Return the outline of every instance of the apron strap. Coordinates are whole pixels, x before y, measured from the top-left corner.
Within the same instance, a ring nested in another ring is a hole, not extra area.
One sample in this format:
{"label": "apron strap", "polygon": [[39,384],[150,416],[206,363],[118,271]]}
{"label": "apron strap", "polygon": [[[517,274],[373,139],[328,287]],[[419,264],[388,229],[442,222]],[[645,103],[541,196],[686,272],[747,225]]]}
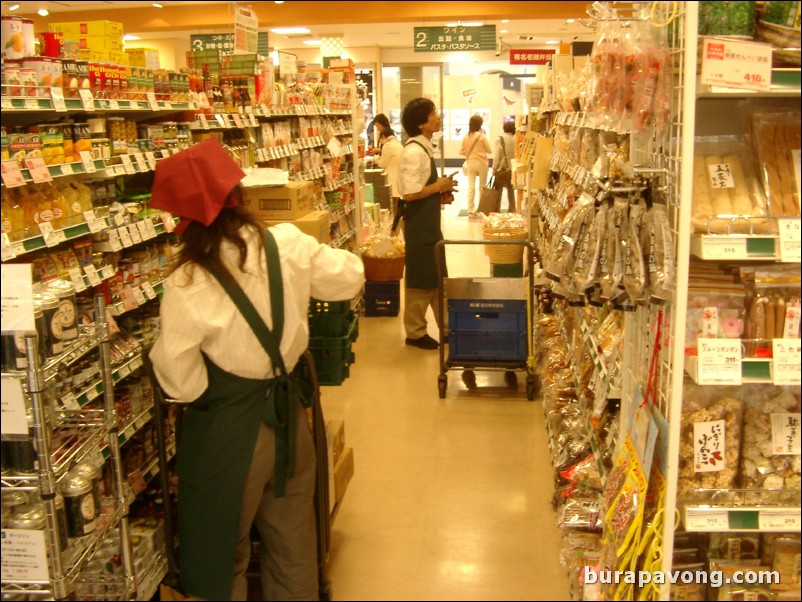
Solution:
{"label": "apron strap", "polygon": [[294,476],[295,467],[296,414],[293,400],[298,399],[304,407],[311,407],[315,391],[307,381],[287,372],[274,332],[283,333],[284,305],[282,280],[278,248],[272,233],[264,229],[264,241],[273,324],[273,331],[270,330],[239,284],[232,278],[226,278],[214,268],[211,273],[224,289],[246,320],[270,358],[277,375],[272,379],[265,397],[265,405],[262,412],[262,418],[268,426],[274,429],[276,444],[274,475],[274,493],[277,498],[285,494],[286,480]]}

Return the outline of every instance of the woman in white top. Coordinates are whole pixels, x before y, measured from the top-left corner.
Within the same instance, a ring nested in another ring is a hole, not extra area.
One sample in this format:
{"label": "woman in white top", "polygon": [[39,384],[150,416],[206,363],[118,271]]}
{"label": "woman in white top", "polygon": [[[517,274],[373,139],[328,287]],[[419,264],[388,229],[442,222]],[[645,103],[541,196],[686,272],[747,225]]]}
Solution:
{"label": "woman in white top", "polygon": [[468,192],[468,216],[473,216],[476,211],[476,180],[479,179],[479,189],[480,193],[486,184],[489,169],[488,154],[492,152],[489,142],[481,130],[483,119],[478,115],[473,115],[469,121],[469,133],[462,139],[460,154],[466,158],[467,164]]}
{"label": "woman in white top", "polygon": [[395,136],[394,131],[389,127],[383,129],[380,134],[381,148],[381,154],[377,161],[377,165],[383,169],[386,174],[392,190],[392,214],[396,215],[400,194],[398,190],[397,176],[398,172],[398,161],[404,147]]}

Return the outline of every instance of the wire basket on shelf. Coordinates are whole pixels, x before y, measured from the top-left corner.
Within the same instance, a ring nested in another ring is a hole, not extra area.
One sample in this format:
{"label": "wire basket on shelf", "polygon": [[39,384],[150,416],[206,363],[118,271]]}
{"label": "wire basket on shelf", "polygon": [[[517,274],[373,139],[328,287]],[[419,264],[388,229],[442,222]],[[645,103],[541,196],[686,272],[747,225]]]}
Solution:
{"label": "wire basket on shelf", "polygon": [[[522,261],[524,246],[519,244],[511,245],[493,244],[495,245],[485,245],[485,252],[492,264],[514,264]],[[483,237],[485,241],[502,242],[512,241],[519,242],[525,242],[528,238],[528,234],[526,228],[502,228],[486,227],[483,231]]]}
{"label": "wire basket on shelf", "polygon": [[365,272],[365,279],[368,281],[377,281],[381,282],[394,281],[400,281],[404,276],[405,259],[405,255],[390,257],[375,257],[364,255],[362,256]]}

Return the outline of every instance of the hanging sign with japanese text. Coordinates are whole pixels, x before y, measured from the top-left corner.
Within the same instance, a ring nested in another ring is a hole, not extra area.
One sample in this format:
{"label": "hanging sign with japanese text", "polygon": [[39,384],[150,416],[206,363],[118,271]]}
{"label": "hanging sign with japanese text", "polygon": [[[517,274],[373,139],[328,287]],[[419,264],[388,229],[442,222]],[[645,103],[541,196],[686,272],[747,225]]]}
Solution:
{"label": "hanging sign with japanese text", "polygon": [[413,46],[415,52],[471,51],[477,51],[496,50],[496,25],[470,26],[456,25],[458,26],[432,27],[415,27]]}
{"label": "hanging sign with japanese text", "polygon": [[210,50],[220,50],[224,52],[233,52],[234,48],[234,33],[217,33],[215,34],[190,34],[190,42],[191,50],[195,51]]}
{"label": "hanging sign with japanese text", "polygon": [[531,65],[546,65],[552,60],[556,52],[555,49],[510,49],[510,65],[518,64]]}
{"label": "hanging sign with japanese text", "polygon": [[235,39],[234,49],[236,53],[256,53],[258,45],[257,35],[258,33],[258,19],[255,13],[250,6],[243,6],[237,5],[235,19],[235,31],[234,35]]}

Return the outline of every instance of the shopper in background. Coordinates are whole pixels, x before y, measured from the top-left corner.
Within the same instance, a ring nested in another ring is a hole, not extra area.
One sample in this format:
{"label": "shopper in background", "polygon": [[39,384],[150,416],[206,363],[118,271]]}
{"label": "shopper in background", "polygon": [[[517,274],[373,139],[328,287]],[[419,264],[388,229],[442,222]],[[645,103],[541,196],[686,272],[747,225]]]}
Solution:
{"label": "shopper in background", "polygon": [[181,586],[186,594],[212,600],[246,600],[251,526],[255,523],[261,538],[261,574],[264,599],[316,600],[319,596],[314,499],[316,467],[314,446],[304,408],[314,396],[313,387],[293,371],[308,345],[308,305],[310,296],[324,300],[348,300],[360,292],[364,279],[362,261],[352,253],[325,245],[288,223],[266,229],[240,203],[239,183],[245,174],[216,140],[208,140],[160,162],[156,170],[151,205],[180,216],[183,244],[177,263],[164,285],[160,335],[150,354],[157,378],[168,396],[189,402],[182,428],[177,459]]}
{"label": "shopper in background", "polygon": [[515,191],[512,185],[512,173],[511,169],[515,146],[514,138],[515,128],[514,122],[508,121],[503,124],[503,134],[495,140],[492,168],[495,181],[495,188],[500,189],[507,188],[508,212],[512,213],[515,212]]}
{"label": "shopper in background", "polygon": [[392,192],[392,201],[391,208],[393,217],[397,213],[400,196],[398,189],[398,161],[403,149],[403,148],[391,127],[385,127],[380,134],[381,150],[381,154],[377,161],[377,166],[383,169],[391,186]]}
{"label": "shopper in background", "polygon": [[425,349],[438,349],[439,343],[427,333],[426,312],[431,305],[439,328],[444,328],[439,314],[437,269],[435,262],[435,244],[443,238],[441,227],[441,193],[454,192],[457,183],[452,177],[438,177],[431,140],[434,133],[442,129],[441,119],[432,101],[424,98],[417,98],[408,102],[402,113],[401,122],[409,138],[399,160],[398,188],[404,203],[404,236],[406,241],[404,326],[406,334],[405,344]]}
{"label": "shopper in background", "polygon": [[373,155],[381,153],[381,144],[380,133],[386,128],[391,128],[389,120],[385,114],[379,113],[374,118],[367,127],[366,132],[368,143],[367,155]]}
{"label": "shopper in background", "polygon": [[483,122],[482,116],[474,115],[469,119],[469,133],[463,138],[460,149],[460,155],[466,157],[466,175],[468,179],[468,204],[467,208],[469,217],[476,215],[477,178],[479,181],[478,193],[486,186],[489,167],[488,162],[488,156],[492,151],[488,141],[481,129]]}

